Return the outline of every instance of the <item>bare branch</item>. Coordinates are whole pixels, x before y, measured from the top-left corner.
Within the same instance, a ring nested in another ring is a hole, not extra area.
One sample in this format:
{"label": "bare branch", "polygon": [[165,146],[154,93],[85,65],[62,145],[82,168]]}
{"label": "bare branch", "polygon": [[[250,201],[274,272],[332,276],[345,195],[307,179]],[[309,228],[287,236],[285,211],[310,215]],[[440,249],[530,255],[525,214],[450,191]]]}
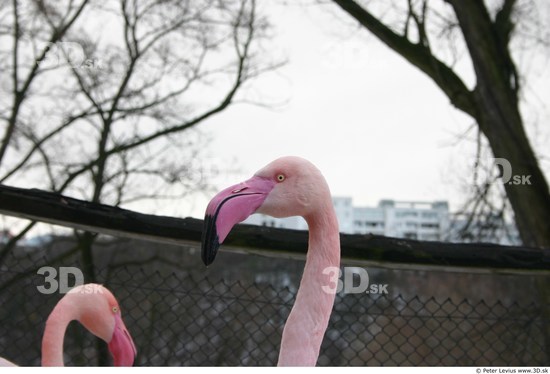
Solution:
{"label": "bare branch", "polygon": [[366,28],[374,34],[388,46],[394,50],[433,79],[436,84],[443,90],[450,99],[453,105],[476,118],[477,116],[477,110],[475,101],[471,93],[458,75],[444,63],[431,54],[428,48],[420,44],[415,44],[409,41],[406,37],[397,34],[379,20],[365,9],[352,0],[334,0],[334,2]]}
{"label": "bare branch", "polygon": [[[0,182],[33,173],[42,176],[42,183],[56,192],[76,192],[95,202],[109,201],[118,204],[139,199],[168,198],[185,194],[193,188],[207,185],[207,178],[184,163],[186,157],[192,159],[195,154],[188,152],[198,144],[188,142],[179,148],[173,140],[194,139],[189,130],[233,104],[241,87],[253,77],[276,66],[250,63],[258,56],[251,51],[259,34],[254,0],[241,0],[224,5],[206,0],[201,2],[153,1],[145,3],[132,0],[120,0],[116,7],[100,4],[90,5],[87,15],[105,12],[120,26],[120,35],[112,35],[108,43],[97,41],[86,33],[86,20],[79,24],[79,29],[66,29],[62,37],[81,46],[86,59],[75,66],[69,50],[62,49],[64,65],[58,69],[39,68],[35,74],[44,74],[45,86],[25,91],[25,107],[17,120],[17,138],[21,144]],[[74,14],[74,9],[53,12],[45,8],[39,12],[41,25],[64,25]],[[166,151],[176,152],[180,158],[177,167],[166,161]],[[145,176],[151,184],[145,193],[136,187]],[[97,56],[105,58],[98,65],[88,64],[88,57],[94,62]],[[193,186],[193,178],[199,178],[197,186]],[[207,88],[213,95],[202,95]],[[12,111],[5,111],[8,121]],[[196,91],[202,97],[196,100]],[[35,120],[44,116],[44,122]],[[33,41],[39,37],[32,34]]]}
{"label": "bare branch", "polygon": [[[29,89],[33,81],[37,77],[40,64],[35,63],[27,76],[23,84],[20,89],[18,79],[14,84],[13,104],[7,128],[4,137],[0,146],[0,164],[4,157],[15,129],[20,108],[27,95]],[[88,1],[89,0],[83,0],[73,16],[66,21],[68,22],[57,25],[49,39],[49,44],[43,49],[38,58],[38,61],[42,61],[45,57],[49,50],[50,45],[60,40],[81,14]],[[14,0],[14,9],[16,20],[18,19],[17,14],[17,1]],[[20,38],[20,34],[18,30],[14,36],[17,41]],[[14,64],[13,69],[17,71],[17,64]],[[15,28],[19,29],[18,21],[15,21],[17,26]],[[15,48],[14,55],[17,55],[17,48]],[[14,40],[14,44],[16,47],[18,42]],[[15,56],[13,61],[18,62]],[[13,79],[17,78],[16,74]]]}

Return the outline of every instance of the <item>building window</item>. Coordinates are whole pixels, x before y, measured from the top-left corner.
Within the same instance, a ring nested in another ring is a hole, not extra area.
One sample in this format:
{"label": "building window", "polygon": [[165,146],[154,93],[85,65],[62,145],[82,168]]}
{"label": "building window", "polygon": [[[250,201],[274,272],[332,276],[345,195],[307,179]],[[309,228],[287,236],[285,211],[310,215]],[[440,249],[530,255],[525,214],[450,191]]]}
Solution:
{"label": "building window", "polygon": [[435,212],[422,212],[422,217],[425,218],[437,218],[438,214]]}
{"label": "building window", "polygon": [[399,211],[395,212],[395,217],[401,218],[410,217],[417,217],[417,212],[413,211]]}
{"label": "building window", "polygon": [[405,232],[404,234],[404,238],[409,239],[417,239],[417,233],[411,232]]}
{"label": "building window", "polygon": [[439,229],[439,224],[437,223],[422,223],[421,226],[423,228],[430,228]]}

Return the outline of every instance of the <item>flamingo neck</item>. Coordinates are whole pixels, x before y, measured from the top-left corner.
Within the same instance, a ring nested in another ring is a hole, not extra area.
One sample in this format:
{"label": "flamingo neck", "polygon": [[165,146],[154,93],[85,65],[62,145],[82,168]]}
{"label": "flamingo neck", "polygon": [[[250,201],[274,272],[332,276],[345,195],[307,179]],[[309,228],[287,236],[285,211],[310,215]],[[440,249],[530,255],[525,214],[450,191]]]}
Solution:
{"label": "flamingo neck", "polygon": [[63,349],[64,338],[67,327],[71,321],[76,319],[76,310],[66,303],[60,302],[54,309],[47,320],[42,341],[42,366],[64,366]]}
{"label": "flamingo neck", "polygon": [[338,223],[331,201],[319,214],[309,217],[305,217],[309,227],[309,246],[304,271],[294,305],[284,327],[278,366],[315,366],[317,361],[322,341],[328,325],[335,298],[335,291],[331,292],[326,290],[335,289],[333,272],[339,270],[340,262],[340,243]]}

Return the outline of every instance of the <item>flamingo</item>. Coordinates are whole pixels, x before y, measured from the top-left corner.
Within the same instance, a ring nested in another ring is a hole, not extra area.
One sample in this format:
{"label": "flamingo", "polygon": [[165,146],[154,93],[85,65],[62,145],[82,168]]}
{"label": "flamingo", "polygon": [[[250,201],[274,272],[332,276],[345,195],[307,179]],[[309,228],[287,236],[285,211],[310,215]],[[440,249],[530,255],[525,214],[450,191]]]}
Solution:
{"label": "flamingo", "polygon": [[202,259],[206,266],[210,265],[214,260],[219,247],[235,224],[241,222],[254,213],[262,213],[278,218],[293,216],[301,216],[306,220],[309,230],[309,239],[305,267],[294,305],[284,326],[278,361],[278,366],[315,366],[317,361],[322,340],[327,328],[335,298],[336,288],[334,275],[338,276],[340,261],[340,243],[338,223],[332,202],[329,187],[320,171],[310,162],[302,158],[289,156],[277,159],[260,170],[250,179],[221,191],[211,200],[206,209],[201,251]]}
{"label": "flamingo", "polygon": [[[42,366],[64,366],[63,353],[63,345],[65,332],[69,323],[74,320],[78,321],[93,334],[106,342],[113,357],[114,366],[132,366],[136,355],[136,349],[132,339],[123,322],[121,316],[120,306],[111,292],[106,288],[97,284],[90,283],[72,288],[57,304],[47,319],[42,342]],[[11,361],[0,358],[0,366],[16,366]]]}

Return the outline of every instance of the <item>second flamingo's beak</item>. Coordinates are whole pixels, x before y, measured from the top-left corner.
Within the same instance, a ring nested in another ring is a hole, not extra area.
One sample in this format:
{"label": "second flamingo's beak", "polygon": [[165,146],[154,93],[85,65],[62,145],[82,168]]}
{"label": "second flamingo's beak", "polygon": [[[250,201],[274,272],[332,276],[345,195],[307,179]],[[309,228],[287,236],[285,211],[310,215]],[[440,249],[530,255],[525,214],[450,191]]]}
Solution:
{"label": "second flamingo's beak", "polygon": [[137,354],[137,352],[133,341],[119,313],[115,314],[115,325],[111,341],[108,343],[108,347],[113,357],[113,362],[114,366],[133,366],[134,360]]}
{"label": "second flamingo's beak", "polygon": [[215,196],[208,205],[206,211],[202,236],[202,240],[201,253],[203,262],[208,266],[213,262],[215,258],[220,245],[225,239],[234,225],[243,221],[252,214],[257,211],[273,188],[275,184],[273,180],[255,176],[248,180],[239,184],[226,188]]}

